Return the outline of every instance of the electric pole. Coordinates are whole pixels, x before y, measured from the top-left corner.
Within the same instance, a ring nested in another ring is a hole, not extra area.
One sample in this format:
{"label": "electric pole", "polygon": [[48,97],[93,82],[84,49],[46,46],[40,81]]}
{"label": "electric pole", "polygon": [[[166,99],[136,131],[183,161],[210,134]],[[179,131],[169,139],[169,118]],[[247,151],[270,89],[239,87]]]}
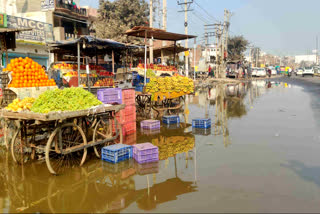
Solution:
{"label": "electric pole", "polygon": [[[163,0],[163,4],[162,17],[162,26],[163,30],[165,30],[166,32],[167,26],[167,0]],[[163,65],[164,61],[164,53],[162,48],[161,50],[161,62]],[[163,47],[166,46],[166,41],[162,41],[162,45]]]}
{"label": "electric pole", "polygon": [[220,78],[221,70],[221,62],[222,54],[221,56],[222,50],[222,33],[221,28],[222,24],[220,23],[216,23],[215,26],[216,44],[216,76],[218,78]]}
{"label": "electric pole", "polygon": [[222,41],[221,55],[221,59],[220,57],[221,63],[221,68],[222,72],[220,73],[221,77],[222,78],[226,77],[225,76],[226,62],[228,46],[228,34],[230,23],[229,21],[230,17],[230,13],[229,11],[225,9],[224,14],[224,20],[222,37],[223,43]]}
{"label": "electric pole", "polygon": [[[153,25],[153,0],[150,0],[150,12],[149,23],[149,27],[151,27],[152,29]],[[148,41],[150,41],[150,45],[149,49],[150,53],[150,64],[154,63],[153,62],[153,38],[152,38]]]}
{"label": "electric pole", "polygon": [[[189,9],[191,8],[190,7],[193,2],[193,0],[184,0],[184,3],[183,0],[177,0],[178,5],[182,5],[184,6],[184,10],[178,12],[184,12],[185,14],[185,20],[184,24],[185,28],[185,34],[188,35],[188,11],[193,11]],[[186,74],[187,78],[189,76],[188,67],[188,60],[189,62],[188,57],[190,56],[185,56],[185,62]],[[188,49],[188,38],[185,43],[185,48]]]}

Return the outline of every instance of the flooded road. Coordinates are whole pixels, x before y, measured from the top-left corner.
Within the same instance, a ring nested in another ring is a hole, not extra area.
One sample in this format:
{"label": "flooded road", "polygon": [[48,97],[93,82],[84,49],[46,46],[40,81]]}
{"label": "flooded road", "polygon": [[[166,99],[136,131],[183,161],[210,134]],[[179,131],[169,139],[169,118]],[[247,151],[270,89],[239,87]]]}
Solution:
{"label": "flooded road", "polygon": [[[2,213],[13,212],[50,212],[54,213],[65,212],[81,213],[88,212],[248,212],[319,212],[320,208],[320,126],[319,119],[320,105],[319,98],[320,85],[299,84],[299,80],[278,79],[271,82],[255,81],[248,83],[221,85],[197,88],[195,96],[190,96],[186,99],[185,110],[188,116],[179,115],[183,122],[179,127],[162,125],[160,132],[143,132],[138,129],[136,134],[126,137],[126,144],[150,142],[159,147],[160,162],[138,165],[132,160],[111,164],[92,158],[82,167],[72,169],[66,174],[59,176],[50,175],[44,162],[36,161],[22,167],[14,164],[9,153],[0,149],[0,209]],[[190,124],[193,118],[211,118],[212,128],[208,130],[191,129]]]}

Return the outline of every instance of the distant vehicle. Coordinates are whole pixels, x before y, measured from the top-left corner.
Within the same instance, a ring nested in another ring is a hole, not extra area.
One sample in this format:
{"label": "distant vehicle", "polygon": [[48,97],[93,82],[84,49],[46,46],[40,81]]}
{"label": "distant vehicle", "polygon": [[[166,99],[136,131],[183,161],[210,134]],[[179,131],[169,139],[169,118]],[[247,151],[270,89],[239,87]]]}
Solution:
{"label": "distant vehicle", "polygon": [[252,68],[252,72],[251,75],[252,77],[256,77],[257,75],[257,69],[259,68]]}
{"label": "distant vehicle", "polygon": [[314,75],[314,69],[311,67],[305,67],[303,70],[302,77],[307,76],[305,75],[309,75],[313,77]]}
{"label": "distant vehicle", "polygon": [[299,76],[297,75],[302,76],[303,72],[303,68],[299,68],[295,70],[295,75],[297,76]]}
{"label": "distant vehicle", "polygon": [[264,68],[257,68],[256,72],[256,76],[259,77],[266,77],[267,76],[266,69]]}
{"label": "distant vehicle", "polygon": [[319,66],[315,66],[313,67],[314,73],[320,73],[320,67]]}
{"label": "distant vehicle", "polygon": [[277,70],[275,69],[271,69],[271,75],[277,75]]}

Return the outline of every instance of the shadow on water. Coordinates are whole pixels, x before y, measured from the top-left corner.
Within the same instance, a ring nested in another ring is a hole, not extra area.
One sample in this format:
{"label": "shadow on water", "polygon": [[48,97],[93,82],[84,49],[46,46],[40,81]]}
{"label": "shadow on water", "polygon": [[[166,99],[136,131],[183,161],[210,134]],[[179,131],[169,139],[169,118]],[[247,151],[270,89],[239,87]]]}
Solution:
{"label": "shadow on water", "polygon": [[307,166],[302,162],[296,160],[292,160],[287,164],[281,164],[281,167],[284,167],[289,169],[296,173],[296,174],[302,178],[307,181],[312,182],[319,186],[320,186],[320,166],[314,167],[309,167]]}

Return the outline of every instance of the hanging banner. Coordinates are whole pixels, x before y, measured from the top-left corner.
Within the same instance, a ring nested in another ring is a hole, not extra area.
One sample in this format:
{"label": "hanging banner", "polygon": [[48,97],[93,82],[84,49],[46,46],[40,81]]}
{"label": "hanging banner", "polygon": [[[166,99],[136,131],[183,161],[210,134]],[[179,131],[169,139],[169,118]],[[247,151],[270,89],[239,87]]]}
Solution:
{"label": "hanging banner", "polygon": [[41,10],[43,11],[54,10],[55,4],[54,5],[54,0],[42,0],[41,3]]}
{"label": "hanging banner", "polygon": [[43,44],[47,42],[53,41],[53,29],[52,24],[50,24],[43,22],[33,20],[14,16],[11,16],[7,15],[7,27],[10,28],[30,28],[33,30],[29,31],[23,31],[18,34],[17,33],[16,39],[19,40],[31,41],[43,43]]}

